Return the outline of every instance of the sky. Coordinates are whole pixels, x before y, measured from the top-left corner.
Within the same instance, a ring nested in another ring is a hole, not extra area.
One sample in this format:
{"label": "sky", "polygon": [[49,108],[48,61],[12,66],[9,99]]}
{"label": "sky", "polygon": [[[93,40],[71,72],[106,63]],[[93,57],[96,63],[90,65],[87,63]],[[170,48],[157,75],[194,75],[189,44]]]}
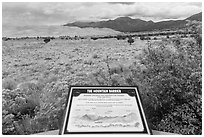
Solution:
{"label": "sky", "polygon": [[138,18],[146,20],[158,21],[174,19],[183,19],[202,11],[202,2],[168,2],[170,3],[164,2],[120,2],[75,2],[77,3],[69,2],[65,3],[59,2],[27,2],[21,3],[23,2],[3,2],[2,7],[2,26],[16,26],[39,25],[61,25],[72,22],[77,21],[96,21],[112,19],[123,16],[128,16],[134,18]]}

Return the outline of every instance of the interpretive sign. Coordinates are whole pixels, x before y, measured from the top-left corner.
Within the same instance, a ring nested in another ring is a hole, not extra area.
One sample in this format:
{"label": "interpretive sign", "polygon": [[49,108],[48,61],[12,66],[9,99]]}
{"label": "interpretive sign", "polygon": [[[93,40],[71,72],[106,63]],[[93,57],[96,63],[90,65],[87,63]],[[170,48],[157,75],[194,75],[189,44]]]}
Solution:
{"label": "interpretive sign", "polygon": [[137,87],[95,87],[97,86],[90,87],[70,86],[69,93],[66,106],[64,117],[61,129],[59,134],[93,133],[97,134],[98,133],[129,133],[148,134],[152,134],[148,126],[142,106],[141,100],[139,94]]}

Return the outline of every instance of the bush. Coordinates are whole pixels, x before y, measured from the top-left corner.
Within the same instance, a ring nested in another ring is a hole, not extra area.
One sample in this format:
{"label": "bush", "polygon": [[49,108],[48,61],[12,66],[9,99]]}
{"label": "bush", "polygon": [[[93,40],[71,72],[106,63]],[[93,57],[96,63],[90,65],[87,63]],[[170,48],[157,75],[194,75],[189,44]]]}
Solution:
{"label": "bush", "polygon": [[84,62],[84,64],[91,65],[94,63],[92,59],[91,58],[87,58]]}
{"label": "bush", "polygon": [[96,59],[97,58],[101,58],[96,54],[94,54],[93,53],[92,58]]}
{"label": "bush", "polygon": [[56,82],[47,83],[46,85],[42,86],[38,83],[28,82],[21,84],[18,89],[12,90],[3,90],[2,93],[2,134],[32,134],[45,131],[57,129],[59,128],[59,122],[61,119],[63,110],[64,110],[67,94],[68,85],[66,81],[59,81],[61,82],[56,81]]}
{"label": "bush", "polygon": [[126,38],[126,36],[118,35],[116,36],[117,40],[125,40]]}
{"label": "bush", "polygon": [[46,43],[50,42],[50,38],[45,38],[44,41]]}
{"label": "bush", "polygon": [[157,37],[154,37],[153,40],[157,40]]}
{"label": "bush", "polygon": [[[19,121],[23,121],[24,117],[27,115],[30,117],[34,117],[35,113],[36,113],[37,107],[38,105],[33,102],[33,99],[27,97],[27,95],[23,93],[18,89],[14,90],[3,90],[2,97],[3,101],[2,106],[3,113],[4,112],[2,116],[3,122],[2,124],[3,134],[23,134],[21,130],[23,129],[21,128],[19,128],[18,123]],[[9,121],[8,119],[9,117]]]}
{"label": "bush", "polygon": [[116,86],[121,85],[137,85],[140,87],[141,95],[143,99],[144,107],[148,119],[151,124],[152,129],[163,131],[176,133],[181,134],[202,134],[202,65],[202,48],[197,41],[186,41],[178,38],[173,41],[173,45],[167,42],[153,45],[149,44],[147,48],[144,50],[139,62],[127,68],[128,72],[129,73],[125,73],[125,67],[123,66],[111,67],[109,63],[109,59],[106,60],[108,71],[100,71],[93,75],[98,83],[104,85],[112,85]]}
{"label": "bush", "polygon": [[131,46],[132,43],[134,43],[134,39],[131,38],[133,37],[128,37],[128,42]]}
{"label": "bush", "polygon": [[2,88],[5,89],[12,90],[16,88],[17,86],[16,82],[14,80],[10,79],[6,79],[2,81]]}
{"label": "bush", "polygon": [[148,36],[144,37],[146,36],[142,36],[141,35],[140,40],[150,40],[152,39]]}
{"label": "bush", "polygon": [[2,79],[7,78],[5,77],[9,76],[10,73],[5,71],[2,71]]}
{"label": "bush", "polygon": [[[148,98],[145,103],[145,110],[147,111],[148,117],[153,125],[154,129],[177,133],[182,134],[201,134],[202,117],[201,104],[201,97],[202,81],[201,83],[202,73],[201,65],[202,57],[201,50],[200,46],[196,43],[182,43],[179,39],[179,42],[176,42],[173,50],[166,45],[159,45],[158,44],[156,48],[150,44],[144,53],[145,58],[142,59],[142,63],[146,66],[146,70],[143,73],[144,77],[143,84],[149,87]],[[187,126],[182,125],[186,121]]]}
{"label": "bush", "polygon": [[99,38],[97,37],[91,37],[92,40],[97,40]]}
{"label": "bush", "polygon": [[197,44],[201,46],[202,44],[202,35],[198,34],[194,36],[195,39]]}

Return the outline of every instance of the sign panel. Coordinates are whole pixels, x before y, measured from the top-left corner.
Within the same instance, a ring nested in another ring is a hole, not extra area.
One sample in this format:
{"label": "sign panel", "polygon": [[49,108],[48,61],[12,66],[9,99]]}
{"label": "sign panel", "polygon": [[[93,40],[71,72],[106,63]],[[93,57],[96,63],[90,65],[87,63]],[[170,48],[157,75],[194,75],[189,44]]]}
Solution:
{"label": "sign panel", "polygon": [[64,120],[59,134],[87,133],[131,133],[148,134],[152,134],[148,126],[143,110],[141,101],[137,87],[83,87],[71,86],[69,92],[66,109],[65,111]]}

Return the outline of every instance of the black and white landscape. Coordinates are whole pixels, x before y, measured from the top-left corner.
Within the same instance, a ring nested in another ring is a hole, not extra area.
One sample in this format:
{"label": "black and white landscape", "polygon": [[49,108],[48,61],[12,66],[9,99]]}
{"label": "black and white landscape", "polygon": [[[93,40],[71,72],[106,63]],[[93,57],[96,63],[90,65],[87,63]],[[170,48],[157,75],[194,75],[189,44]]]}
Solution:
{"label": "black and white landscape", "polygon": [[[79,2],[73,3],[69,2],[65,3],[55,2],[46,3],[42,2],[34,3],[3,2],[2,5],[2,134],[15,135],[24,134],[36,134],[36,133],[59,129],[68,93],[69,85],[132,86],[138,85],[140,91],[144,109],[147,118],[150,124],[151,129],[178,134],[191,134],[198,135],[202,134],[202,2],[95,2]],[[81,121],[86,120],[96,121],[100,122],[100,118],[108,121],[129,122],[128,117],[132,117],[135,115],[124,115],[120,117],[92,117],[89,115],[81,117]]]}
{"label": "black and white landscape", "polygon": [[153,22],[152,20],[148,21],[143,20],[139,19],[136,19],[128,17],[119,17],[113,20],[102,21],[96,22],[80,22],[68,23],[63,26],[76,26],[82,28],[90,27],[95,28],[109,28],[117,31],[126,32],[134,32],[149,31],[167,29],[176,29],[185,27],[188,20],[193,21],[193,20],[200,21],[202,20],[202,12],[195,14],[183,20],[173,20],[165,21]]}

